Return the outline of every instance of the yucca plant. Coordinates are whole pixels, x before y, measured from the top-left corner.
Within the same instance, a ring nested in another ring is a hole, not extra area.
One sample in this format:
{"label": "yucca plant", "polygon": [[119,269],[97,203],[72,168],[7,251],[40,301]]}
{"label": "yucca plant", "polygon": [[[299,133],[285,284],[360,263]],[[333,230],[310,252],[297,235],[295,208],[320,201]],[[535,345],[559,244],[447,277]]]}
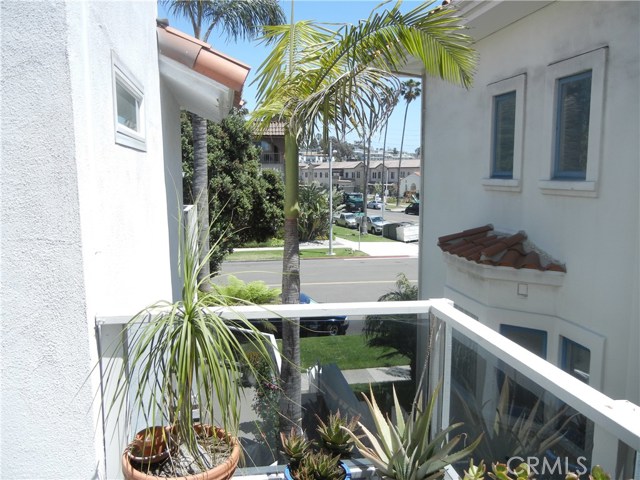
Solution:
{"label": "yucca plant", "polygon": [[355,433],[348,430],[360,453],[371,461],[380,475],[386,478],[400,480],[423,480],[439,478],[444,474],[444,467],[468,456],[480,442],[481,436],[465,448],[454,450],[463,437],[461,433],[449,439],[450,433],[463,424],[453,424],[444,429],[431,439],[430,430],[433,411],[439,388],[436,389],[424,411],[421,406],[422,402],[420,395],[414,400],[411,410],[408,414],[402,411],[394,387],[393,394],[396,422],[383,414],[377,403],[372,390],[370,390],[370,398],[362,394],[374,420],[376,432],[371,432],[359,421],[359,426],[371,446],[366,446]]}
{"label": "yucca plant", "polygon": [[[128,346],[128,363],[118,368],[113,362],[107,364],[105,375],[107,384],[113,386],[114,397],[107,413],[119,415],[125,410],[131,415],[140,415],[147,426],[170,425],[181,452],[188,454],[202,471],[211,468],[219,461],[210,453],[205,453],[201,445],[203,431],[212,431],[198,424],[199,419],[194,419],[193,410],[197,408],[202,421],[220,426],[225,433],[216,432],[208,441],[220,444],[237,435],[240,411],[241,385],[241,368],[253,368],[245,352],[249,350],[257,352],[270,362],[267,345],[258,331],[248,320],[239,317],[232,321],[225,320],[208,308],[201,293],[203,283],[212,281],[208,276],[198,281],[198,275],[209,259],[216,245],[200,261],[197,222],[181,222],[179,241],[179,264],[183,283],[182,298],[176,302],[160,301],[140,311],[123,328],[121,344]],[[237,336],[231,327],[241,327],[251,333]],[[226,305],[225,298],[219,297],[217,305]],[[246,350],[240,339],[251,344],[251,348]],[[133,399],[130,411],[127,407],[129,399]]]}

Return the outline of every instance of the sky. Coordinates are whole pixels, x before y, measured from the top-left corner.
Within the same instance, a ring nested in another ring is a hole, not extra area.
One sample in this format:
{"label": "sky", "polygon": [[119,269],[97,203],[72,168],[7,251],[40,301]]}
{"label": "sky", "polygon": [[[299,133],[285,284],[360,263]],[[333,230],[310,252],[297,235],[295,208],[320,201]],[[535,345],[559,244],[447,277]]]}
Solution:
{"label": "sky", "polygon": [[[347,1],[333,0],[296,0],[294,6],[294,16],[296,21],[303,20],[313,20],[318,22],[337,23],[355,23],[359,20],[368,17],[370,13],[382,1],[356,0]],[[236,43],[220,36],[214,31],[207,41],[214,48],[250,66],[251,69],[243,91],[243,98],[247,103],[246,107],[251,111],[256,105],[256,86],[252,84],[260,65],[269,53],[269,47],[261,46],[258,41],[246,42],[240,41]],[[413,152],[420,146],[420,97],[409,105],[403,151],[408,152]],[[387,137],[387,149],[395,148],[400,149],[405,108],[405,101],[401,100],[392,115],[389,123]],[[171,26],[189,34],[194,34],[190,23],[181,18],[172,17],[162,5],[158,5],[158,18],[168,18]],[[384,139],[382,133],[377,137],[372,138],[372,148],[382,148]],[[415,0],[404,0],[402,10],[406,11],[416,6],[419,2]],[[291,1],[280,1],[281,5],[288,19],[290,18],[291,6]],[[347,138],[353,142],[357,137]]]}

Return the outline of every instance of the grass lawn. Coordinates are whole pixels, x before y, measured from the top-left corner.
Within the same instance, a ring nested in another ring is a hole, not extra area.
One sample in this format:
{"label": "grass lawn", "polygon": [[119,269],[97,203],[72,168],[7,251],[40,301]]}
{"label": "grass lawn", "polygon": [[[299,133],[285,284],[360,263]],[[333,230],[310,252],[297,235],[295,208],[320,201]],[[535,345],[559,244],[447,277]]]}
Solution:
{"label": "grass lawn", "polygon": [[[353,229],[347,228],[340,226],[334,225],[333,230],[334,236],[342,238],[351,241],[357,242],[359,237],[359,233],[357,229]],[[386,238],[381,235],[369,234],[365,235],[360,235],[360,242],[393,242],[393,240]]]}
{"label": "grass lawn", "polygon": [[[281,260],[283,256],[283,250],[261,250],[259,251],[237,251],[229,255],[224,260],[228,262],[239,261],[254,261],[277,260]],[[333,248],[335,257],[328,257],[328,248],[324,249],[300,249],[300,256],[301,259],[345,257],[351,257],[368,256],[360,251],[356,251],[349,248]]]}
{"label": "grass lawn", "polygon": [[409,365],[409,360],[405,357],[394,357],[390,359],[377,358],[388,350],[380,348],[371,348],[366,346],[364,336],[360,335],[329,336],[301,338],[300,344],[301,356],[301,367],[308,368],[319,362],[324,364],[329,363],[335,363],[343,370],[390,366]]}

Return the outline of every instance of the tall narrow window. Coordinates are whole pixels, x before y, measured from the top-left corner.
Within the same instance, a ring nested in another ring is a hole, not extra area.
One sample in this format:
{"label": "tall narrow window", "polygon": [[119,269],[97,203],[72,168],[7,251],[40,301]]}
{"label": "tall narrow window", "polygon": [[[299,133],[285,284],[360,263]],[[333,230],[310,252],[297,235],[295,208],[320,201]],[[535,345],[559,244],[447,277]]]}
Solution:
{"label": "tall narrow window", "polygon": [[482,127],[486,132],[486,172],[482,181],[486,190],[516,192],[521,191],[524,137],[524,118],[526,91],[526,74],[522,73],[487,85],[487,120]]}
{"label": "tall narrow window", "polygon": [[589,133],[591,86],[592,72],[590,70],[578,74],[558,79],[557,86],[556,120],[554,158],[554,178],[582,180],[586,179]]}
{"label": "tall narrow window", "polygon": [[115,143],[139,150],[146,151],[144,116],[144,93],[141,85],[127,68],[120,61],[116,55],[112,52],[113,95],[115,138]]}
{"label": "tall narrow window", "polygon": [[[562,336],[562,349],[561,368],[568,373],[585,383],[589,384],[590,374],[590,359],[591,353],[589,349],[580,344]],[[593,431],[594,427],[593,422],[589,420],[575,410],[567,407],[567,411],[565,415],[566,420],[564,422],[566,427],[565,437],[586,453],[591,450],[593,442]]]}
{"label": "tall narrow window", "polygon": [[492,161],[491,178],[500,178],[509,179],[513,178],[514,155],[515,133],[516,107],[516,91],[512,91],[504,94],[498,95],[493,98],[493,130]]}
{"label": "tall narrow window", "polygon": [[587,348],[567,338],[562,337],[562,369],[575,377],[588,384],[589,383],[590,367],[590,350]]}

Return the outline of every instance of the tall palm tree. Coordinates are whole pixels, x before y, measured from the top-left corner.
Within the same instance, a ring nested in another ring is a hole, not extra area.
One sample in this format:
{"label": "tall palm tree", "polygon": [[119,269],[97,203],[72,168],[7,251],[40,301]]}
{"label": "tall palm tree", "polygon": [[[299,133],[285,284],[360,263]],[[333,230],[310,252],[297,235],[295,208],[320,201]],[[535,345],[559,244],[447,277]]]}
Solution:
{"label": "tall palm tree", "polygon": [[405,133],[408,109],[411,102],[419,97],[421,93],[420,83],[412,79],[411,79],[402,83],[400,91],[400,94],[404,99],[406,103],[404,115],[403,125],[397,174],[396,203],[396,208],[399,204],[400,198],[400,176],[404,142]]}
{"label": "tall palm tree", "polygon": [[[460,19],[454,16],[449,8],[431,8],[431,2],[422,3],[403,14],[398,1],[392,8],[382,11],[375,9],[366,20],[354,25],[343,25],[335,29],[305,21],[266,29],[265,41],[274,41],[274,48],[260,67],[258,74],[258,107],[253,113],[253,122],[265,129],[274,118],[285,118],[285,241],[283,267],[283,303],[298,303],[300,283],[299,270],[299,249],[297,233],[298,203],[298,140],[305,141],[320,125],[332,125],[336,131],[345,131],[365,123],[369,110],[386,101],[385,93],[399,82],[395,74],[410,56],[419,59],[427,73],[467,87],[471,84],[475,60],[470,38],[461,32]],[[295,425],[300,426],[299,320],[293,319],[283,331],[283,354],[286,359],[282,368],[283,404],[280,411]],[[289,424],[281,422],[281,431],[287,431]]]}
{"label": "tall palm tree", "polygon": [[[285,16],[277,0],[161,0],[172,15],[184,17],[191,23],[194,36],[206,43],[214,29],[218,29],[220,33],[234,40],[254,38],[262,32],[265,25],[279,25],[285,22]],[[202,261],[209,249],[209,239],[208,235],[210,218],[209,210],[208,181],[207,120],[191,112],[190,118],[192,124],[194,156],[193,195],[197,200],[198,221],[200,235],[199,242]],[[202,269],[199,279],[208,278],[211,269],[207,263]],[[208,283],[204,282],[202,287],[209,288]]]}

